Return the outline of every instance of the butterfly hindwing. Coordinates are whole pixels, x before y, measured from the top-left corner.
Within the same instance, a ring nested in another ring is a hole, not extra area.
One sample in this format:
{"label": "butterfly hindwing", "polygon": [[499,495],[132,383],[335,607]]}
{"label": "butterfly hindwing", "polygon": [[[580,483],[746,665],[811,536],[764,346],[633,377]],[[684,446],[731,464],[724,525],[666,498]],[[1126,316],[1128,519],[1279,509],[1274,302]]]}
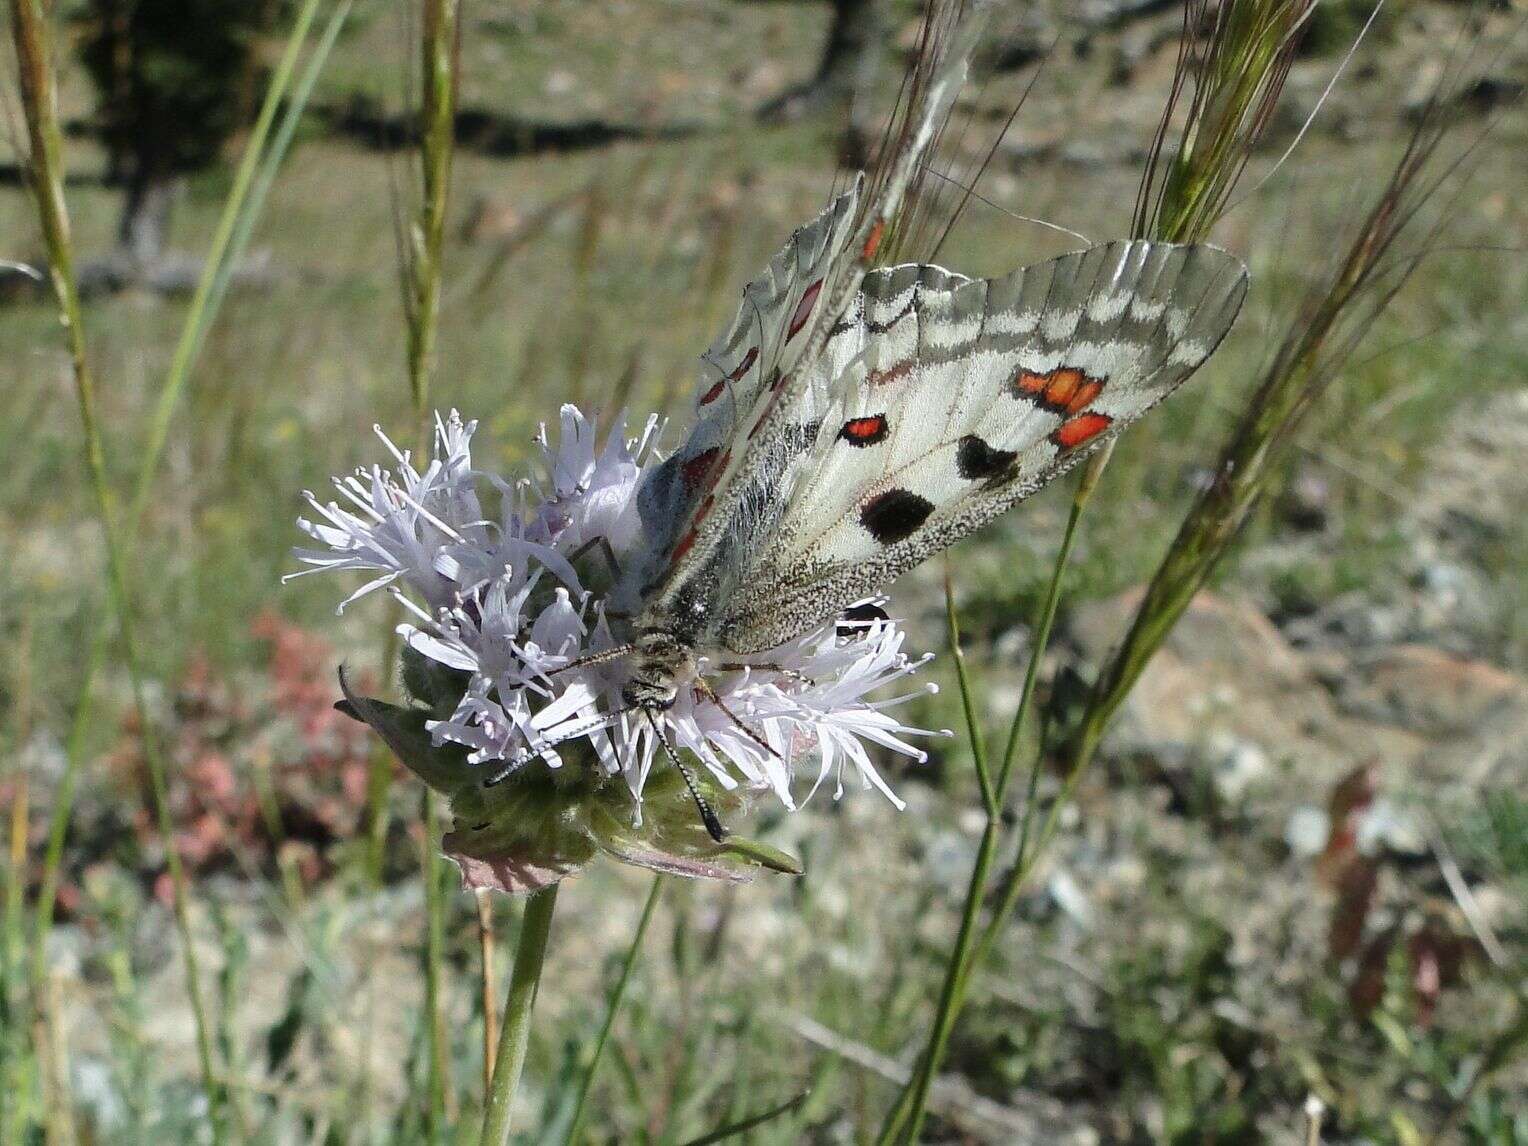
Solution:
{"label": "butterfly hindwing", "polygon": [[982,525],[1064,472],[1166,396],[1209,356],[1229,328],[1246,292],[1245,268],[1233,257],[1213,247],[1120,241],[1049,261],[996,280],[966,280],[934,266],[906,266],[874,271],[818,363],[809,369],[799,398],[775,418],[798,428],[799,454],[789,459],[771,492],[781,503],[770,511],[733,514],[732,554],[711,635],[737,653],[771,647],[832,615]]}

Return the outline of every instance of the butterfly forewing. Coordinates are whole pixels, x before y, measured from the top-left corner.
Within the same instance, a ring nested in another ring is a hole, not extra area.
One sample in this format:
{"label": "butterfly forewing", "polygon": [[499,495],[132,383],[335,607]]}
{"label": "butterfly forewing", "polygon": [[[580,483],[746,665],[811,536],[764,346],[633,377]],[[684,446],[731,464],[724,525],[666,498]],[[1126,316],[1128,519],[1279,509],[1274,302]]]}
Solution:
{"label": "butterfly forewing", "polygon": [[828,281],[853,230],[860,186],[859,180],[812,221],[796,231],[771,261],[765,272],[746,287],[734,322],[702,356],[696,398],[696,423],[683,444],[644,485],[638,505],[655,554],[670,562],[678,542],[691,527],[705,499],[739,451],[735,448],[770,397],[772,384],[797,367],[808,327],[827,300]]}
{"label": "butterfly forewing", "polygon": [[1208,357],[1230,327],[1245,295],[1246,272],[1238,260],[1215,248],[1133,242],[1108,244],[1027,268],[1002,279],[968,281],[935,267],[898,267],[874,272],[826,351],[771,419],[770,431],[783,445],[727,507],[725,559],[713,563],[714,611],[706,636],[737,652],[752,652],[777,645],[880,588],[902,572],[963,537],[1058,476],[1165,397]]}

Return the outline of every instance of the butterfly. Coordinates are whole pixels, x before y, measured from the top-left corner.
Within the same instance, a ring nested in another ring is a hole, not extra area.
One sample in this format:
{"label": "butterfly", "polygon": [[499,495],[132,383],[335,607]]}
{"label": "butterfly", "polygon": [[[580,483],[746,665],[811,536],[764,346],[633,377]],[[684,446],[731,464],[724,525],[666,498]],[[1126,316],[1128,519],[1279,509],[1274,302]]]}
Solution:
{"label": "butterfly", "polygon": [[[926,263],[869,269],[835,317],[821,319],[856,232],[858,183],[790,239],[745,292],[735,320],[702,356],[694,424],[680,446],[648,475],[636,494],[649,564],[632,572],[639,603],[630,644],[595,655],[632,661],[621,700],[653,723],[686,686],[706,691],[697,663],[765,653],[872,598],[897,576],[961,540],[1072,468],[1175,390],[1218,347],[1240,309],[1249,282],[1243,263],[1218,247],[1141,241],[1110,242],[990,279],[975,279]],[[667,753],[684,772],[708,829],[720,840],[724,831],[671,746]]]}
{"label": "butterfly", "polygon": [[722,840],[723,829],[657,719],[687,686],[712,697],[697,666],[765,653],[873,597],[897,576],[954,544],[1071,469],[1170,394],[1213,353],[1236,319],[1249,283],[1243,263],[1218,247],[1135,240],[1099,245],[991,279],[974,279],[929,263],[872,267],[877,248],[964,72],[963,65],[943,70],[928,89],[923,114],[872,192],[859,180],[788,240],[761,276],[746,287],[734,322],[702,355],[694,424],[680,446],[645,478],[636,496],[649,560],[629,573],[637,606],[631,642],[578,662],[630,658],[631,671],[620,695],[626,708],[644,714],[687,782],[710,835]]}

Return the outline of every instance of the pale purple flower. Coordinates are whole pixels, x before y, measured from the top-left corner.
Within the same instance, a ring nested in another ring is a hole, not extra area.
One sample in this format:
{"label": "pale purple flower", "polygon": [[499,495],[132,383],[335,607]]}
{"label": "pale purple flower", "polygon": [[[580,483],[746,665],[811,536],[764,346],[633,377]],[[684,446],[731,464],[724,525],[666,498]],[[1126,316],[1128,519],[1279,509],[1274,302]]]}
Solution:
{"label": "pale purple flower", "polygon": [[[661,761],[661,748],[645,715],[624,710],[620,692],[631,670],[628,657],[556,672],[582,657],[621,645],[630,617],[585,586],[611,583],[610,557],[624,568],[641,568],[647,558],[635,497],[643,476],[656,462],[657,419],[649,419],[636,440],[614,434],[600,450],[596,423],[567,404],[555,446],[542,427],[543,478],[516,482],[472,468],[470,446],[476,423],[464,423],[456,413],[437,421],[433,457],[423,473],[379,432],[395,463],[335,481],[344,503],[307,497],[314,517],[299,519],[299,528],[324,547],[295,550],[309,570],[353,570],[373,576],[340,606],[382,586],[403,602],[411,617],[398,631],[416,653],[466,675],[467,685],[453,713],[428,725],[435,743],[455,742],[469,748],[469,761],[499,775],[522,767],[562,766],[562,753],[585,742],[601,769],[622,776],[639,803],[646,778]],[[724,670],[702,661],[700,671],[725,707],[687,687],[660,720],[674,745],[693,754],[720,786],[770,790],[791,809],[831,778],[835,798],[843,794],[845,774],[902,806],[874,767],[872,745],[921,762],[926,755],[907,739],[930,733],[900,721],[891,711],[914,696],[933,691],[933,684],[887,697],[872,695],[914,672],[926,659],[908,658],[897,624],[884,620],[846,638],[831,624],[751,659],[752,666]],[[485,516],[479,491],[497,493],[497,517]]]}

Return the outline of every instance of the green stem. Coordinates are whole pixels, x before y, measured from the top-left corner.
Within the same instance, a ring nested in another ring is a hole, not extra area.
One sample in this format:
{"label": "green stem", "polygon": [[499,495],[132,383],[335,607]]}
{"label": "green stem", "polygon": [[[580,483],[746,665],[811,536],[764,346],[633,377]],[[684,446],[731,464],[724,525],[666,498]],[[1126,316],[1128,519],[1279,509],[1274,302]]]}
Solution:
{"label": "green stem", "polygon": [[422,42],[423,93],[422,126],[423,199],[413,235],[413,273],[408,347],[409,373],[415,414],[421,426],[428,411],[440,306],[444,233],[453,151],[456,96],[456,51],[458,28],[458,0],[425,0]]}
{"label": "green stem", "polygon": [[503,1017],[491,1088],[486,1098],[480,1146],[504,1146],[509,1141],[511,1110],[528,1050],[532,1011],[539,985],[559,885],[554,884],[531,895],[527,901],[517,945],[514,965]]}
{"label": "green stem", "polygon": [[[990,948],[990,937],[1008,909],[1000,906],[978,941],[975,928],[1002,833],[1002,812],[1023,726],[1032,703],[1041,665],[1058,608],[1065,573],[1076,538],[1079,521],[1108,459],[1105,452],[1090,461],[1075,496],[1039,617],[1022,690],[988,809],[988,817],[968,886],[960,928],[949,960],[932,1031],[914,1073],[886,1119],[877,1142],[916,1141],[924,1120],[930,1090],[948,1049],[948,1042],[964,1004],[972,972]],[[1019,851],[1022,856],[1028,833],[1041,761],[1038,757],[1032,769]],[[977,744],[973,707],[963,668],[956,660],[968,725]],[[948,616],[953,645],[958,641],[958,630],[951,603]]]}
{"label": "green stem", "polygon": [[[228,258],[272,126],[322,0],[305,0],[271,79],[267,93],[245,147],[187,313],[152,420],[146,458],[157,462],[166,442],[173,413],[221,300],[217,274]],[[139,471],[129,520],[137,521],[147,503],[157,466],[146,463]],[[301,101],[294,105],[300,114]]]}
{"label": "green stem", "polygon": [[173,889],[173,915],[182,950],[202,1081],[208,1097],[214,1143],[223,1139],[223,1090],[218,1084],[189,915],[189,894],[174,835],[165,767],[147,700],[136,638],[126,564],[126,546],[120,533],[109,488],[94,380],[88,361],[64,189],[61,133],[57,121],[57,95],[45,12],[41,0],[12,0],[13,29],[24,110],[30,145],[30,174],[50,263],[50,271],[70,356],[84,442],[85,463],[106,543],[109,589],[117,617],[149,774],[155,813]]}
{"label": "green stem", "polygon": [[651,888],[618,978],[607,1003],[607,1010],[589,1062],[581,1080],[573,1114],[564,1142],[566,1146],[575,1146],[582,1128],[587,1102],[603,1053],[616,1019],[641,946],[663,888],[663,875],[654,876]]}
{"label": "green stem", "polygon": [[[423,194],[406,253],[407,365],[414,421],[421,454],[428,451],[431,436],[428,424],[429,401],[439,321],[445,225],[453,152],[457,73],[458,0],[423,0],[421,55],[423,101],[421,110]],[[445,1130],[447,1099],[447,1050],[441,1005],[444,979],[444,897],[440,892],[440,861],[433,844],[435,809],[434,794],[426,790],[422,804],[427,836],[423,875],[427,887],[426,1019],[429,1037],[428,1082],[429,1125],[433,1133]],[[370,820],[374,859],[380,860],[380,844],[385,838],[392,762],[385,757],[374,758],[369,784]],[[390,626],[384,649],[386,670],[390,675],[397,645]]]}

